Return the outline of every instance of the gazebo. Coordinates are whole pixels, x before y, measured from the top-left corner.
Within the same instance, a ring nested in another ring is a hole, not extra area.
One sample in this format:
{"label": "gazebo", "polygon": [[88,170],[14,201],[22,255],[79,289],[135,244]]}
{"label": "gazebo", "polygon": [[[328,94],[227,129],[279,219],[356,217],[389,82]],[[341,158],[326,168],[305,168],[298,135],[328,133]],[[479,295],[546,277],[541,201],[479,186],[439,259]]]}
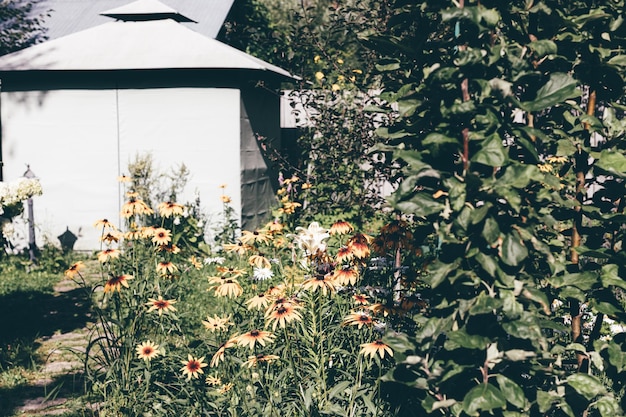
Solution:
{"label": "gazebo", "polygon": [[40,179],[45,192],[35,203],[35,219],[42,235],[56,236],[68,228],[79,236],[75,249],[93,249],[99,246],[98,235],[91,225],[99,218],[118,219],[124,196],[116,177],[127,172],[127,165],[139,154],[150,153],[157,166],[165,170],[184,163],[192,175],[181,201],[191,201],[198,195],[204,210],[211,216],[221,210],[219,185],[225,183],[234,208],[240,214],[242,228],[253,228],[267,219],[274,196],[274,177],[257,138],[264,137],[272,147],[280,147],[280,84],[293,78],[286,71],[196,32],[181,24],[192,19],[155,0],[140,0],[102,13],[113,21],[27,48],[0,58],[0,106],[2,175],[7,181],[19,177],[28,163]]}

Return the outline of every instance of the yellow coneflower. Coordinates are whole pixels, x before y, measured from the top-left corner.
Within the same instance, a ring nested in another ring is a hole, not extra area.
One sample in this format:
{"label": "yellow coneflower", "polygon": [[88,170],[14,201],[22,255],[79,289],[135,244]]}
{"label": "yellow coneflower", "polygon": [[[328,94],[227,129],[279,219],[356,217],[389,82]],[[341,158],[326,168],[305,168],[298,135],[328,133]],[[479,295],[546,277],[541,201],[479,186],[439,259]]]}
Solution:
{"label": "yellow coneflower", "polygon": [[193,267],[198,270],[202,269],[202,263],[195,257],[197,256],[191,256],[188,260]]}
{"label": "yellow coneflower", "polygon": [[171,241],[171,231],[168,230],[164,228],[157,228],[154,232],[152,239],[152,242],[157,245],[166,245],[170,243]]}
{"label": "yellow coneflower", "polygon": [[158,252],[165,252],[169,253],[176,254],[180,253],[181,251],[180,247],[170,242],[170,243],[163,245],[158,245],[156,249],[157,249]]}
{"label": "yellow coneflower", "polygon": [[333,275],[334,282],[338,285],[344,286],[351,285],[355,285],[359,275],[356,267],[341,267],[336,269]]}
{"label": "yellow coneflower", "polygon": [[371,237],[361,233],[358,233],[351,237],[348,242],[348,246],[351,250],[355,257],[362,259],[368,257],[370,254],[370,250],[368,244],[372,241]]}
{"label": "yellow coneflower", "polygon": [[143,238],[143,234],[141,230],[131,230],[126,232],[125,232],[123,236],[125,240],[130,240],[128,241],[134,240],[138,240]]}
{"label": "yellow coneflower", "polygon": [[221,379],[219,376],[215,375],[208,375],[205,380],[206,384],[209,385],[214,386],[221,385],[222,383]]}
{"label": "yellow coneflower", "polygon": [[207,320],[203,320],[202,323],[206,329],[212,332],[224,330],[227,330],[228,326],[233,325],[230,321],[230,317],[220,317],[214,314],[214,317],[207,316]]}
{"label": "yellow coneflower", "polygon": [[256,309],[258,310],[267,308],[269,301],[268,297],[263,293],[261,293],[247,301],[246,302],[247,305],[249,310]]}
{"label": "yellow coneflower", "polygon": [[160,317],[164,313],[175,312],[176,308],[172,305],[178,301],[174,300],[165,300],[159,295],[157,299],[149,298],[147,299],[150,301],[145,304],[149,307],[148,312],[157,311]]}
{"label": "yellow coneflower", "polygon": [[117,230],[116,226],[107,219],[106,218],[104,219],[98,220],[94,223],[94,227],[99,228],[108,228],[112,230]]}
{"label": "yellow coneflower", "polygon": [[273,331],[278,326],[285,328],[287,323],[294,321],[301,321],[302,317],[297,310],[298,306],[291,304],[281,304],[271,310],[269,314],[266,315],[267,320],[266,327],[272,325]]}
{"label": "yellow coneflower", "polygon": [[564,163],[568,161],[568,158],[565,156],[549,156],[551,157],[547,157],[546,160],[551,163]]}
{"label": "yellow coneflower", "polygon": [[354,255],[351,249],[347,246],[343,246],[338,249],[335,259],[337,263],[342,263],[345,261],[349,261],[353,259]]}
{"label": "yellow coneflower", "polygon": [[324,296],[330,292],[332,293],[335,289],[331,274],[318,274],[306,280],[301,284],[303,289],[308,290],[315,292],[320,288]]}
{"label": "yellow coneflower", "polygon": [[345,317],[342,324],[345,325],[355,325],[360,329],[364,326],[370,326],[375,322],[372,318],[367,312],[363,311],[358,311],[352,313]]}
{"label": "yellow coneflower", "polygon": [[187,380],[191,380],[193,378],[198,378],[200,373],[201,375],[205,372],[201,369],[209,365],[204,362],[205,357],[196,358],[189,354],[187,360],[182,362],[184,366],[180,369],[183,373],[183,375],[187,377]]}
{"label": "yellow coneflower", "polygon": [[228,275],[233,278],[237,278],[242,276],[246,274],[246,270],[233,267],[231,267],[217,266],[216,268],[218,272],[222,274],[222,276],[226,276]]}
{"label": "yellow coneflower", "polygon": [[158,204],[157,208],[161,216],[168,218],[174,216],[183,216],[185,207],[183,205],[170,201],[166,201],[168,202],[163,202]]}
{"label": "yellow coneflower", "polygon": [[376,313],[382,313],[384,317],[387,317],[388,315],[396,313],[395,307],[386,305],[380,303],[376,303],[369,306],[368,309]]}
{"label": "yellow coneflower", "polygon": [[139,193],[135,191],[127,191],[125,194],[128,199],[132,199],[136,200],[139,196]]}
{"label": "yellow coneflower", "polygon": [[232,201],[231,197],[230,197],[226,195],[222,194],[220,197],[221,201],[226,204],[229,203],[233,202]]}
{"label": "yellow coneflower", "polygon": [[141,226],[140,230],[142,237],[146,239],[151,238],[154,236],[155,232],[159,228],[155,226]]}
{"label": "yellow coneflower", "polygon": [[256,243],[269,244],[271,239],[271,235],[270,235],[265,232],[260,230],[256,230],[252,232],[244,230],[238,240],[244,244]]}
{"label": "yellow coneflower", "polygon": [[160,355],[159,346],[155,344],[149,340],[146,341],[136,346],[136,352],[139,359],[144,359],[147,363],[159,355]]}
{"label": "yellow coneflower", "polygon": [[119,258],[120,254],[121,254],[120,250],[116,249],[106,249],[98,253],[97,257],[100,262],[103,263],[113,259]]}
{"label": "yellow coneflower", "polygon": [[273,234],[278,233],[282,231],[284,227],[284,225],[277,220],[273,220],[275,221],[268,222],[264,227],[268,232],[268,233]]}
{"label": "yellow coneflower", "polygon": [[271,264],[269,260],[265,257],[264,256],[259,254],[259,255],[251,255],[248,261],[251,266],[255,266],[259,268],[264,268],[269,269],[271,268]]}
{"label": "yellow coneflower", "polygon": [[353,300],[354,298],[356,304],[361,305],[368,305],[369,303],[369,297],[365,295],[361,294],[354,294],[353,296]]}
{"label": "yellow coneflower", "polygon": [[212,367],[218,366],[220,361],[224,361],[225,351],[228,348],[232,347],[236,345],[238,336],[235,336],[230,339],[224,343],[219,347],[217,351],[212,358],[210,364],[211,368]]}
{"label": "yellow coneflower", "polygon": [[253,350],[257,343],[264,347],[266,343],[270,343],[274,341],[275,336],[270,332],[256,329],[237,337],[237,344],[241,346],[249,346],[249,348]]}
{"label": "yellow coneflower", "polygon": [[104,293],[116,291],[121,292],[121,287],[123,286],[129,288],[128,280],[133,279],[133,275],[120,275],[118,276],[113,276],[105,283],[104,288]]}
{"label": "yellow coneflower", "polygon": [[235,280],[230,278],[224,281],[219,285],[213,288],[216,296],[235,298],[239,296],[243,293],[243,289],[239,283]]}
{"label": "yellow coneflower", "polygon": [[290,178],[286,179],[283,180],[283,184],[288,185],[292,183],[295,183],[299,181],[300,179],[298,176],[294,175]]}
{"label": "yellow coneflower", "polygon": [[266,291],[267,296],[272,297],[281,297],[285,294],[286,288],[287,287],[283,284],[278,284],[280,285],[270,286]]}
{"label": "yellow coneflower", "polygon": [[217,390],[218,394],[224,394],[229,391],[234,387],[234,384],[232,383],[227,383],[225,384],[224,384]]}
{"label": "yellow coneflower", "polygon": [[242,365],[246,367],[251,368],[255,366],[259,363],[270,363],[279,359],[279,356],[275,355],[271,355],[257,354],[258,355],[253,355],[249,356],[247,361],[243,362]]}
{"label": "yellow coneflower", "polygon": [[117,243],[123,237],[122,233],[115,230],[112,230],[101,236],[100,241],[105,242],[109,244],[113,243]]}
{"label": "yellow coneflower", "polygon": [[553,171],[553,166],[549,164],[538,164],[537,166],[541,172],[549,173]]}
{"label": "yellow coneflower", "polygon": [[241,256],[245,255],[247,252],[253,249],[253,247],[242,242],[237,242],[239,243],[231,244],[224,244],[223,247],[225,251],[231,253],[235,253]]}
{"label": "yellow coneflower", "polygon": [[156,269],[157,272],[163,275],[170,275],[177,271],[178,269],[175,264],[174,264],[170,261],[162,261],[157,264]]}
{"label": "yellow coneflower", "polygon": [[297,208],[302,206],[300,203],[287,201],[281,201],[283,206],[279,208],[278,211],[279,212],[283,214],[287,214],[287,215],[295,213],[295,211]]}
{"label": "yellow coneflower", "polygon": [[136,214],[139,215],[150,215],[155,212],[144,202],[140,200],[134,199],[136,198],[132,198],[122,206],[121,213],[122,217],[129,218]]}
{"label": "yellow coneflower", "polygon": [[350,233],[354,231],[354,228],[349,222],[345,221],[337,221],[330,227],[329,231],[330,235],[344,235]]}
{"label": "yellow coneflower", "polygon": [[122,175],[117,177],[118,182],[123,183],[127,183],[132,181],[132,178],[126,175]]}
{"label": "yellow coneflower", "polygon": [[393,358],[393,350],[387,345],[380,340],[376,340],[376,341],[369,343],[360,344],[361,348],[360,353],[366,356],[370,356],[372,359],[377,353],[381,359],[387,354]]}
{"label": "yellow coneflower", "polygon": [[84,269],[85,265],[82,261],[78,261],[70,266],[64,273],[64,275],[68,278],[73,278],[77,275],[80,275],[80,271]]}

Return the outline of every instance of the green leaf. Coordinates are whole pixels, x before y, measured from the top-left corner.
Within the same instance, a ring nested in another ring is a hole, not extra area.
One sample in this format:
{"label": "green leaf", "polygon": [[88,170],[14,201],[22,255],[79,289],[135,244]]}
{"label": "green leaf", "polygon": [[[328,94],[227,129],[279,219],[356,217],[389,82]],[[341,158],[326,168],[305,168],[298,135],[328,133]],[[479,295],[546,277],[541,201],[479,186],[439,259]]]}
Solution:
{"label": "green leaf", "polygon": [[526,398],[522,389],[518,384],[503,375],[497,375],[496,378],[501,391],[504,395],[507,401],[513,405],[521,409],[525,408],[526,402]]}
{"label": "green leaf", "polygon": [[623,352],[621,346],[616,343],[612,341],[608,343],[607,349],[609,356],[609,363],[616,368],[617,372],[622,373],[626,368],[626,352]]}
{"label": "green leaf", "polygon": [[492,278],[496,277],[497,268],[498,266],[496,260],[492,257],[487,255],[480,251],[475,257],[476,260],[479,264]]}
{"label": "green leaf", "polygon": [[453,138],[439,133],[434,132],[427,135],[422,142],[423,146],[427,146],[435,144],[439,145],[440,144],[449,143],[453,144],[460,145],[458,139]]}
{"label": "green leaf", "polygon": [[553,276],[548,280],[553,287],[557,288],[561,288],[567,286],[573,286],[585,291],[589,290],[595,286],[599,281],[597,274],[595,272],[588,271],[580,273],[566,274],[558,276]]}
{"label": "green leaf", "polygon": [[603,170],[612,174],[617,175],[621,177],[626,177],[626,156],[620,152],[616,152],[612,150],[606,149],[600,153],[600,156],[594,165]]}
{"label": "green leaf", "polygon": [[538,40],[530,43],[528,46],[535,54],[539,59],[544,57],[544,56],[552,54],[556,54],[558,49],[556,43],[550,40]]}
{"label": "green leaf", "polygon": [[450,332],[447,335],[447,339],[443,346],[447,350],[454,350],[460,347],[471,349],[485,350],[490,341],[489,338],[477,335],[469,335],[466,331],[462,330]]}
{"label": "green leaf", "polygon": [[599,412],[602,417],[614,417],[620,413],[618,403],[615,398],[604,397],[595,402],[595,407]]}
{"label": "green leaf", "polygon": [[481,384],[471,389],[465,396],[463,400],[463,410],[469,415],[476,416],[480,415],[482,411],[488,412],[494,409],[506,407],[506,399],[502,392],[493,385],[486,383],[488,384]]}
{"label": "green leaf", "polygon": [[494,244],[500,236],[501,232],[498,225],[497,221],[492,217],[488,217],[485,221],[483,226],[482,235],[485,239],[488,244]]}
{"label": "green leaf", "polygon": [[520,189],[524,188],[532,181],[536,181],[538,182],[543,180],[543,176],[537,167],[538,166],[527,164],[512,164],[507,167],[503,175],[498,180],[498,184],[504,186],[504,185]]}
{"label": "green leaf", "polygon": [[606,394],[606,389],[600,380],[599,380],[594,376],[581,373],[576,373],[571,375],[567,379],[567,384],[573,388],[577,392],[583,396],[588,400],[592,400],[595,396]]}
{"label": "green leaf", "polygon": [[607,62],[608,64],[622,67],[626,67],[626,55],[622,54],[613,57]]}
{"label": "green leaf", "polygon": [[443,282],[451,272],[457,268],[460,261],[458,260],[454,262],[449,264],[438,261],[433,262],[428,268],[428,275],[427,280],[429,284],[432,288],[435,288]]}
{"label": "green leaf", "polygon": [[535,100],[521,103],[521,108],[527,111],[539,111],[556,105],[565,102],[565,100],[580,96],[581,92],[577,88],[577,83],[575,79],[569,75],[564,73],[553,73],[547,82],[537,92]]}
{"label": "green leaf", "polygon": [[501,258],[504,263],[511,266],[515,266],[519,265],[522,261],[528,257],[528,250],[524,244],[519,237],[510,233],[505,235],[502,245],[501,250]]}
{"label": "green leaf", "polygon": [[537,403],[540,413],[546,413],[552,406],[555,403],[560,399],[559,395],[555,393],[538,390],[536,394],[536,399]]}
{"label": "green leaf", "polygon": [[506,149],[503,145],[501,138],[497,135],[492,135],[485,139],[480,148],[471,159],[472,162],[480,163],[484,165],[495,167],[503,166],[508,160],[508,154]]}
{"label": "green leaf", "polygon": [[425,218],[434,214],[438,214],[442,212],[444,208],[444,204],[435,200],[429,194],[423,193],[417,193],[413,196],[406,200],[399,201],[389,200],[393,206],[402,212],[416,215],[416,216]]}

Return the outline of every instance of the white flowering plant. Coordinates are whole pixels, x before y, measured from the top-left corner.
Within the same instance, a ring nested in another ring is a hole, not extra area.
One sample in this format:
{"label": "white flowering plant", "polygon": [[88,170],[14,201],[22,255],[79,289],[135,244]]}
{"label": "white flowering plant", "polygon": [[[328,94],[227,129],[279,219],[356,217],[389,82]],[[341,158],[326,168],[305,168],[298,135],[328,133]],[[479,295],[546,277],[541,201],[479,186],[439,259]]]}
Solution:
{"label": "white flowering plant", "polygon": [[40,181],[35,178],[21,178],[11,182],[0,182],[0,243],[3,248],[8,245],[13,234],[13,229],[12,220],[23,212],[23,201],[36,196],[42,195],[43,191]]}

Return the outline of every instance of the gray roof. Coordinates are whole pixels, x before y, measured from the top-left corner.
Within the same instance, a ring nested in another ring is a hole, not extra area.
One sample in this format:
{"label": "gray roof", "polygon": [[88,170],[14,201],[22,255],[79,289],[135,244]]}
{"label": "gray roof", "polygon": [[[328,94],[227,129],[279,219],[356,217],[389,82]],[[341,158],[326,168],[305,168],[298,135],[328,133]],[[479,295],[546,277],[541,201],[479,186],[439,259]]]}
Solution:
{"label": "gray roof", "polygon": [[[44,26],[48,29],[46,34],[50,40],[54,39],[111,21],[111,18],[101,15],[102,11],[107,11],[126,5],[130,0],[39,0],[34,14],[46,13],[49,11],[50,16],[44,18]],[[215,38],[221,28],[232,5],[235,0],[163,0],[167,5],[181,14],[198,23],[185,23],[186,26],[208,37]]]}
{"label": "gray roof", "polygon": [[0,57],[0,73],[31,71],[105,71],[171,69],[233,69],[265,71],[269,74],[292,78],[288,72],[282,69],[190,29],[182,24],[170,19],[146,21],[111,21],[107,23],[56,39],[41,43],[7,55]]}

